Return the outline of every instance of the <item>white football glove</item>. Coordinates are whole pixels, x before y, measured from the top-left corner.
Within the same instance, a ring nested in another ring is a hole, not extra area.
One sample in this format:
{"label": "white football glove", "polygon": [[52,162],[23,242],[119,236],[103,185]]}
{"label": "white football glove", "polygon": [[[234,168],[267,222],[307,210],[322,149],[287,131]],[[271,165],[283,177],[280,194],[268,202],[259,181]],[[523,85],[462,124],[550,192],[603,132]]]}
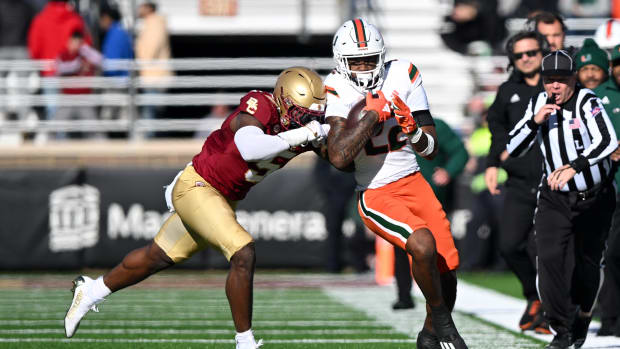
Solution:
{"label": "white football glove", "polygon": [[[290,130],[277,134],[277,136],[283,139],[288,142],[291,148],[307,144],[314,141],[322,141],[326,138],[329,131],[329,125],[325,125],[321,125],[318,121],[313,120],[307,124],[302,127],[296,129]],[[323,127],[327,126],[327,128]]]}
{"label": "white football glove", "polygon": [[312,145],[316,148],[318,148],[321,144],[325,144],[330,129],[330,125],[328,124],[321,124],[316,121],[312,121],[305,126],[312,129],[313,131],[317,136],[312,142]]}

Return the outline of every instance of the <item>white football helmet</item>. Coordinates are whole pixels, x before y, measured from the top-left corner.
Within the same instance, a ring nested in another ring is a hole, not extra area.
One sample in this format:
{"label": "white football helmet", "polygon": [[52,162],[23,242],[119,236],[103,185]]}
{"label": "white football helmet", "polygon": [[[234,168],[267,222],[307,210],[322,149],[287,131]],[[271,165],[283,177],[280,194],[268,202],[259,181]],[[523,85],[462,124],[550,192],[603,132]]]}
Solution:
{"label": "white football helmet", "polygon": [[[333,49],[334,59],[336,63],[336,70],[341,74],[355,87],[363,91],[373,89],[381,84],[383,78],[385,55],[385,46],[382,36],[376,27],[362,19],[358,18],[345,22],[335,33],[332,45]],[[374,69],[366,71],[352,71],[348,60],[363,57],[367,57],[371,58],[376,57],[376,65]]]}
{"label": "white football helmet", "polygon": [[620,44],[620,20],[609,19],[602,23],[595,31],[594,38],[599,47],[605,49],[611,49],[616,45]]}

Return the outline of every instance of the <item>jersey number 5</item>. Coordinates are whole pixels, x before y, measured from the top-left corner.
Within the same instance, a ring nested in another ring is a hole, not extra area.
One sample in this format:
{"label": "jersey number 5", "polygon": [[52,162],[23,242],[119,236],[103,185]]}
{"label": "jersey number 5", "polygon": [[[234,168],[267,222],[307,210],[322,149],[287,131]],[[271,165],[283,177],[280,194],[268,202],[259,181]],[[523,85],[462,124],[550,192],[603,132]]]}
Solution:
{"label": "jersey number 5", "polygon": [[[284,157],[278,156],[270,160],[265,160],[257,162],[247,162],[248,168],[245,174],[246,181],[253,183],[257,183],[261,181],[268,175],[274,171],[282,167],[290,160]],[[290,153],[294,156],[296,154]]]}

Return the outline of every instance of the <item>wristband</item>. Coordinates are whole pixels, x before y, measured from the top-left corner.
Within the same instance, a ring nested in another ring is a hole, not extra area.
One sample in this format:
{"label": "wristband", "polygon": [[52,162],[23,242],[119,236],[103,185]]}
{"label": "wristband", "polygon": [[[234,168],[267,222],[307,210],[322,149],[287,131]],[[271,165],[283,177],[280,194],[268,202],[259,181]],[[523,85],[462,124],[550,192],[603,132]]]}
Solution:
{"label": "wristband", "polygon": [[413,134],[409,134],[408,136],[412,144],[417,143],[420,139],[423,133],[424,133],[420,127],[417,127],[415,132]]}

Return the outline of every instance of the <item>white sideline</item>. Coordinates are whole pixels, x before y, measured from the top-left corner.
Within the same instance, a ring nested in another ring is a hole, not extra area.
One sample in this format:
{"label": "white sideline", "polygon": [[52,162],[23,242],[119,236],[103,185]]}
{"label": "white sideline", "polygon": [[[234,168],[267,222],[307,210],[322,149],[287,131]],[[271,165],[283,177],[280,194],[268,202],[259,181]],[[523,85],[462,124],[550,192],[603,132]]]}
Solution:
{"label": "white sideline", "polygon": [[[520,332],[518,325],[520,317],[526,306],[526,301],[505,295],[498,292],[459,281],[457,292],[457,301],[454,309],[462,312],[471,314],[477,317],[515,332]],[[600,322],[592,321],[586,341],[582,348],[586,349],[605,348],[620,348],[620,338],[611,336],[607,337],[597,337],[596,332],[600,327]],[[540,339],[547,342],[552,339],[552,335],[542,335],[527,331],[523,334]],[[416,286],[415,291],[416,296],[423,297],[421,291]]]}

